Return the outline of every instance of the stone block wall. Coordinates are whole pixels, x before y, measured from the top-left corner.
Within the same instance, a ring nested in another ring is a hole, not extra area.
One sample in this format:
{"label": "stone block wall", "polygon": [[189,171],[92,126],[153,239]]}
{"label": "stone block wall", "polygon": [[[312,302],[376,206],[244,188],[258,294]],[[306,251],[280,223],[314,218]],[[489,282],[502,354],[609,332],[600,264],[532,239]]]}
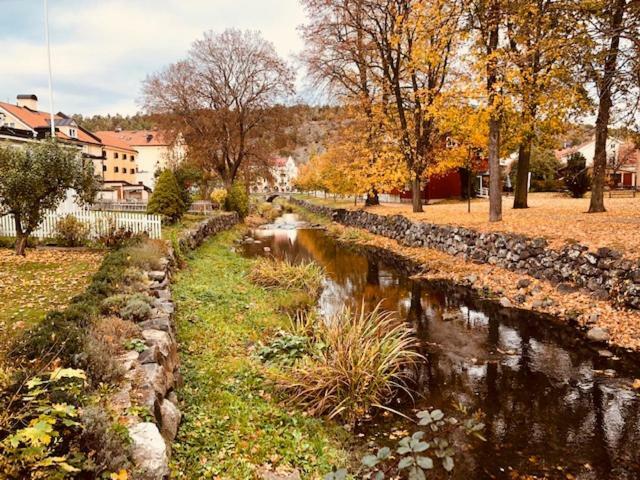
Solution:
{"label": "stone block wall", "polygon": [[559,250],[551,248],[544,238],[532,238],[516,234],[495,232],[483,233],[469,228],[412,221],[401,215],[389,216],[378,215],[362,210],[335,209],[292,198],[291,202],[320,215],[327,216],[344,225],[362,228],[372,233],[394,239],[405,246],[432,248],[469,261],[490,264],[557,284],[559,289],[569,291],[582,288],[598,299],[608,299],[615,304],[640,310],[640,261],[624,258],[620,252],[607,248],[600,248],[594,251],[581,244],[569,244]]}
{"label": "stone block wall", "polygon": [[[160,480],[168,478],[171,445],[177,433],[181,417],[175,390],[181,386],[182,380],[179,368],[178,347],[174,318],[175,308],[170,289],[172,274],[177,266],[175,252],[170,248],[166,257],[161,260],[162,270],[146,272],[149,282],[148,294],[153,298],[151,318],[139,324],[145,345],[144,350],[128,352],[118,360],[126,372],[126,381],[114,398],[114,402],[126,407],[134,403],[147,408],[152,418],[129,426],[129,434],[132,441],[132,454],[134,465],[140,480]],[[183,252],[194,249],[210,236],[234,226],[239,220],[236,213],[227,213],[210,217],[183,233],[177,244]]]}

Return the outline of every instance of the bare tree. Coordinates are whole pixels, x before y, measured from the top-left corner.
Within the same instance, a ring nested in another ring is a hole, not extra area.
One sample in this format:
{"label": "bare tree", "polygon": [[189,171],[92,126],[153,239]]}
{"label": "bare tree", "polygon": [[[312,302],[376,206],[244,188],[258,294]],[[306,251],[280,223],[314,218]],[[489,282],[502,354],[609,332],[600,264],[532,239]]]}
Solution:
{"label": "bare tree", "polygon": [[169,66],[159,73],[150,76],[144,81],[143,102],[148,113],[157,114],[162,127],[176,135],[180,133],[187,144],[189,160],[210,174],[215,174],[230,188],[244,163],[266,163],[273,152],[271,147],[274,133],[280,126],[271,107],[293,92],[293,73],[289,66],[278,56],[272,44],[264,40],[258,32],[230,29],[218,34],[209,31],[200,39],[194,42],[187,58]]}

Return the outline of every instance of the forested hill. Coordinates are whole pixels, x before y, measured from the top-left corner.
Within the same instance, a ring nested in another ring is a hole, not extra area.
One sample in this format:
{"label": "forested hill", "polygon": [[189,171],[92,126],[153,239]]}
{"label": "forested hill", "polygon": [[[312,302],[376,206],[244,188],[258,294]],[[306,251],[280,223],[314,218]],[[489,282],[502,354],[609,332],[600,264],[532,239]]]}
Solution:
{"label": "forested hill", "polygon": [[84,116],[80,114],[74,114],[70,116],[82,127],[91,131],[114,130],[118,128],[125,130],[141,130],[154,128],[155,124],[151,116],[139,113],[125,116],[120,114],[110,115],[104,115]]}

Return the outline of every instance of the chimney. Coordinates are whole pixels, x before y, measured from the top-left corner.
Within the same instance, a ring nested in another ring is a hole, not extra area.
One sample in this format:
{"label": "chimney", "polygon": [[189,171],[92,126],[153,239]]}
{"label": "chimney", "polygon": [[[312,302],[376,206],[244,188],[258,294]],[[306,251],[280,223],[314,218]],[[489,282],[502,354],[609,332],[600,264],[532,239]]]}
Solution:
{"label": "chimney", "polygon": [[38,107],[38,97],[34,94],[21,94],[17,96],[17,106],[21,107],[25,107],[33,111],[37,111]]}

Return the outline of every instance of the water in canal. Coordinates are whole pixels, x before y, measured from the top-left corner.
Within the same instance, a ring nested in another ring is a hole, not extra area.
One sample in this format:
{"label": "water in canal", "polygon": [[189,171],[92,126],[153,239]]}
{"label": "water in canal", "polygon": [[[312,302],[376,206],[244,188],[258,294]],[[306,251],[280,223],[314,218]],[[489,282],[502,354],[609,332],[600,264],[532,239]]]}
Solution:
{"label": "water in canal", "polygon": [[[274,225],[252,231],[252,235],[259,243],[245,243],[246,255],[268,255],[295,260],[312,260],[325,267],[328,276],[318,307],[323,314],[330,315],[345,304],[359,306],[363,299],[368,309],[382,300],[384,307],[413,323],[423,341],[427,360],[420,370],[416,405],[405,406],[408,414],[414,409],[437,408],[450,412],[454,400],[483,411],[486,440],[468,453],[457,456],[454,478],[466,479],[505,478],[573,478],[589,480],[640,479],[640,397],[630,385],[640,375],[637,365],[624,360],[607,358],[584,345],[564,329],[531,314],[509,311],[475,298],[467,291],[450,286],[411,280],[403,267],[392,257],[339,244],[322,230],[305,228],[294,214],[286,214]],[[400,417],[381,417],[365,427],[368,434],[377,433],[382,439],[388,432],[398,429],[416,430]]]}

